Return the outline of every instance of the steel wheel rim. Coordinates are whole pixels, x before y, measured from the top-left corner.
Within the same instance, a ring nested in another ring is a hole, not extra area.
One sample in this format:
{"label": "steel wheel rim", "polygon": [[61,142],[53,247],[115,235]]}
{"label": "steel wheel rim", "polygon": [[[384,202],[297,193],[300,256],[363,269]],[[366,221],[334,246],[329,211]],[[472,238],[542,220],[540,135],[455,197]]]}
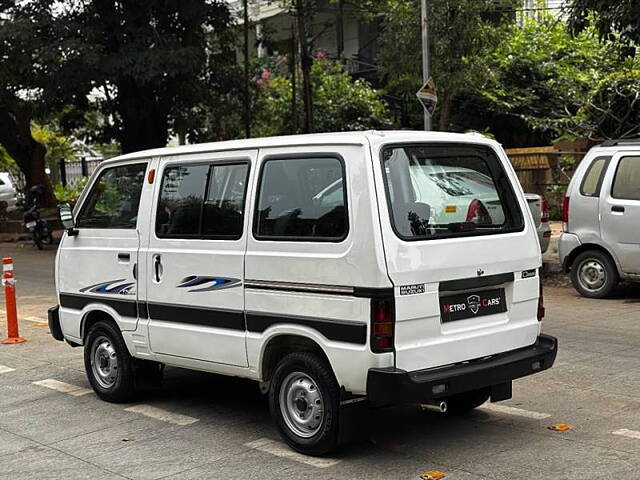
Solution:
{"label": "steel wheel rim", "polygon": [[119,372],[117,354],[110,339],[105,336],[99,336],[94,341],[91,347],[91,365],[93,377],[102,388],[109,389],[116,383]]}
{"label": "steel wheel rim", "polygon": [[594,259],[587,259],[580,264],[577,277],[580,284],[584,289],[595,292],[602,289],[606,283],[607,277],[606,269],[602,263]]}
{"label": "steel wheel rim", "polygon": [[288,374],[281,385],[279,395],[280,410],[285,423],[292,432],[301,438],[309,438],[315,435],[321,429],[324,417],[324,403],[322,395],[314,379],[306,373],[298,372]]}

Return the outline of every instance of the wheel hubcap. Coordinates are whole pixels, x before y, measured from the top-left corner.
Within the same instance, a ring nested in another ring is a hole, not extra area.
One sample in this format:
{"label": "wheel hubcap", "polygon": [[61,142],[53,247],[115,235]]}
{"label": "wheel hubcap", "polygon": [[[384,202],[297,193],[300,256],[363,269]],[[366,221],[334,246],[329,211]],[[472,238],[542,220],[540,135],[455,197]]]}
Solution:
{"label": "wheel hubcap", "polygon": [[91,364],[93,376],[100,386],[106,389],[111,388],[116,382],[118,375],[118,360],[116,352],[110,340],[104,336],[100,336],[94,340],[91,349]]}
{"label": "wheel hubcap", "polygon": [[578,273],[578,279],[581,285],[584,288],[588,290],[595,291],[600,290],[604,285],[606,281],[606,271],[603,265],[599,261],[592,259],[588,259],[580,265]]}
{"label": "wheel hubcap", "polygon": [[282,383],[280,388],[279,397],[280,408],[282,416],[287,426],[292,432],[301,437],[306,438],[312,437],[320,430],[324,416],[324,405],[322,395],[312,377],[307,374],[299,372],[293,372],[286,377]]}

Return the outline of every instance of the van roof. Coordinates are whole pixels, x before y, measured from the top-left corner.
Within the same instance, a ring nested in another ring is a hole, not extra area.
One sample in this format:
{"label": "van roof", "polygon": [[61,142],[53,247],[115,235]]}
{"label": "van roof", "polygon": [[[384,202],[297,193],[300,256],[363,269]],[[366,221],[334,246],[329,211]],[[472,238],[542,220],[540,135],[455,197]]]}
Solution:
{"label": "van roof", "polygon": [[325,133],[279,136],[223,141],[153,149],[125,154],[105,161],[112,162],[142,158],[223,151],[259,149],[259,148],[305,146],[331,144],[348,145],[367,145],[378,146],[386,143],[428,141],[439,141],[460,142],[482,144],[495,144],[494,141],[477,133],[465,134],[442,132],[434,132],[399,130],[379,131],[372,130],[368,131]]}

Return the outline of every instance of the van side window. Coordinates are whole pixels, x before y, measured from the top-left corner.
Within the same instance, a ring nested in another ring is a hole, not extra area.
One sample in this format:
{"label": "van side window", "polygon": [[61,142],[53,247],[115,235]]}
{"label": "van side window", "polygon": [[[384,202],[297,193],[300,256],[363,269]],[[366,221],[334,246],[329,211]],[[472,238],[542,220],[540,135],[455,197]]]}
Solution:
{"label": "van side window", "polygon": [[164,236],[173,237],[191,237],[198,236],[200,232],[200,219],[209,169],[209,165],[180,165],[167,167],[164,172],[158,205],[158,209],[156,217],[156,234],[160,237]]}
{"label": "van side window", "polygon": [[333,157],[321,157],[319,158],[292,158],[268,159],[263,163],[259,190],[256,217],[254,221],[254,234],[257,239],[301,241],[340,241],[346,237],[348,230],[348,222],[343,160]]}
{"label": "van side window", "polygon": [[147,163],[138,163],[129,165],[120,166],[106,169],[100,173],[82,207],[76,222],[78,228],[131,229],[135,230],[142,187],[144,182]]}
{"label": "van side window", "polygon": [[602,183],[608,165],[611,157],[600,157],[593,160],[586,173],[581,184],[580,193],[585,196],[594,197],[599,197]]}
{"label": "van side window", "polygon": [[640,157],[635,157],[629,156],[621,159],[618,165],[613,184],[612,193],[612,197],[619,199],[634,200],[640,200]]}
{"label": "van side window", "polygon": [[237,239],[242,236],[248,169],[248,163],[222,164],[179,165],[167,167],[164,173],[156,217],[156,233],[158,237],[182,238]]}

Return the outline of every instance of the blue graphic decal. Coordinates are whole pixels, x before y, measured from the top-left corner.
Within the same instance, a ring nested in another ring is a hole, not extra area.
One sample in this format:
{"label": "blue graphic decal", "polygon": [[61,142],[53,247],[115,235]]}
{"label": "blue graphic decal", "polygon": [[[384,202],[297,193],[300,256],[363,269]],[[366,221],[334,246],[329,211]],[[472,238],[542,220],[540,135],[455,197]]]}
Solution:
{"label": "blue graphic decal", "polygon": [[135,287],[135,282],[119,283],[125,281],[125,279],[117,279],[88,286],[79,290],[80,292],[84,292],[104,294],[111,294],[134,295],[136,294]]}
{"label": "blue graphic decal", "polygon": [[202,286],[202,288],[192,289],[188,292],[197,292],[210,291],[239,286],[241,282],[239,279],[217,277],[192,275],[184,278],[177,286],[177,288],[187,288],[191,287]]}

